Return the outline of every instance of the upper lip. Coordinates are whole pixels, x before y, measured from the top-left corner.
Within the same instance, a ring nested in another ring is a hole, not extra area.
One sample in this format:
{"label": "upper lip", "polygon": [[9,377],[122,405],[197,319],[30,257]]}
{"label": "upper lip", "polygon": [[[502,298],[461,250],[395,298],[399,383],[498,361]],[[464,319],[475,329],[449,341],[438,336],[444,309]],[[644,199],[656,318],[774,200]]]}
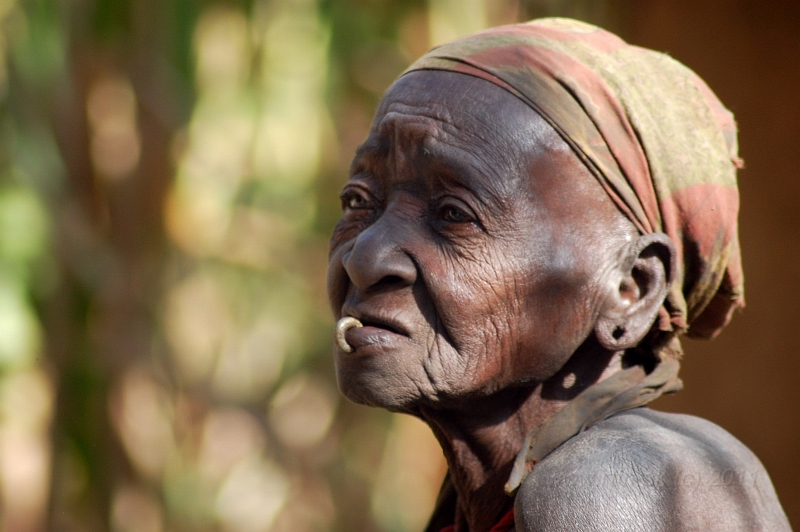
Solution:
{"label": "upper lip", "polygon": [[367,311],[354,307],[344,307],[342,313],[343,316],[351,316],[359,320],[365,326],[371,326],[385,329],[397,334],[405,336],[409,336],[407,329],[399,322],[395,319],[376,313]]}

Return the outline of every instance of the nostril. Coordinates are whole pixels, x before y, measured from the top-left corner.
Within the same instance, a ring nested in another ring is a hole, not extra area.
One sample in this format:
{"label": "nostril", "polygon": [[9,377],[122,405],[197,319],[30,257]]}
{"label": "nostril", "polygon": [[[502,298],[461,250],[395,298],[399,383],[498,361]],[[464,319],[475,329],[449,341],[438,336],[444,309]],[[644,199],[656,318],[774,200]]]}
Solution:
{"label": "nostril", "polygon": [[342,263],[347,274],[354,286],[363,291],[393,289],[413,284],[416,277],[416,265],[409,255],[402,247],[402,242],[408,239],[409,230],[406,225],[401,226],[391,219],[384,216],[377,222],[358,235],[352,247],[342,257]]}
{"label": "nostril", "polygon": [[387,275],[381,279],[370,288],[378,291],[385,289],[405,284],[403,280],[400,276],[394,275]]}

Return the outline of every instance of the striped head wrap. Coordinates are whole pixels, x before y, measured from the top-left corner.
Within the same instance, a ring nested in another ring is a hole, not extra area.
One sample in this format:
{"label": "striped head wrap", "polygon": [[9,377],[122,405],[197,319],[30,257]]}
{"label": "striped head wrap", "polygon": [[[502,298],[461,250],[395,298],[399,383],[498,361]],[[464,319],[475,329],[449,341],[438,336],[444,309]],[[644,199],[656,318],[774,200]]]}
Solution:
{"label": "striped head wrap", "polygon": [[677,252],[674,279],[657,321],[658,330],[671,339],[682,333],[697,337],[714,337],[729,321],[734,310],[744,306],[743,277],[737,232],[738,194],[735,171],[743,165],[737,155],[737,133],[733,116],[696,74],[669,56],[627,44],[615,35],[594,26],[569,19],[551,18],[495,28],[434,48],[405,71],[443,70],[463,73],[485,79],[511,92],[540,114],[559,133],[604,187],[609,196],[641,233],[664,232],[671,238]]}

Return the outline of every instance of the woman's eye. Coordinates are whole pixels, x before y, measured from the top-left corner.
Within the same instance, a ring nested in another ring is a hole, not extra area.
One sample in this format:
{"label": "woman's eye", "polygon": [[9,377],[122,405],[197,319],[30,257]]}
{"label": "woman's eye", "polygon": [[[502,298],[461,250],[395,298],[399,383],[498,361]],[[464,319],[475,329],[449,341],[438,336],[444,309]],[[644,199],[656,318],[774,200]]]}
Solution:
{"label": "woman's eye", "polygon": [[364,209],[368,208],[368,201],[363,195],[356,193],[349,193],[342,196],[342,208],[346,210],[357,210]]}
{"label": "woman's eye", "polygon": [[448,205],[441,208],[440,213],[440,218],[444,221],[452,223],[467,223],[472,221],[472,217],[465,211],[457,207],[450,205]]}

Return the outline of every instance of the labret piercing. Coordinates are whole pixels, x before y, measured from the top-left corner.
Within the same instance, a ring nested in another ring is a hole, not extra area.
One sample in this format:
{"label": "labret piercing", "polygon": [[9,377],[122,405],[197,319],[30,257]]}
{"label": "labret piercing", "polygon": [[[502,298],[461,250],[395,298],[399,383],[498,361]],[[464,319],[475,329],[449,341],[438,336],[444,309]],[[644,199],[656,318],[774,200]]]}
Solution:
{"label": "labret piercing", "polygon": [[348,344],[345,337],[345,333],[350,329],[363,327],[363,324],[356,318],[350,316],[346,316],[337,321],[334,337],[336,343],[340,350],[346,353],[350,353],[353,351],[353,347]]}

